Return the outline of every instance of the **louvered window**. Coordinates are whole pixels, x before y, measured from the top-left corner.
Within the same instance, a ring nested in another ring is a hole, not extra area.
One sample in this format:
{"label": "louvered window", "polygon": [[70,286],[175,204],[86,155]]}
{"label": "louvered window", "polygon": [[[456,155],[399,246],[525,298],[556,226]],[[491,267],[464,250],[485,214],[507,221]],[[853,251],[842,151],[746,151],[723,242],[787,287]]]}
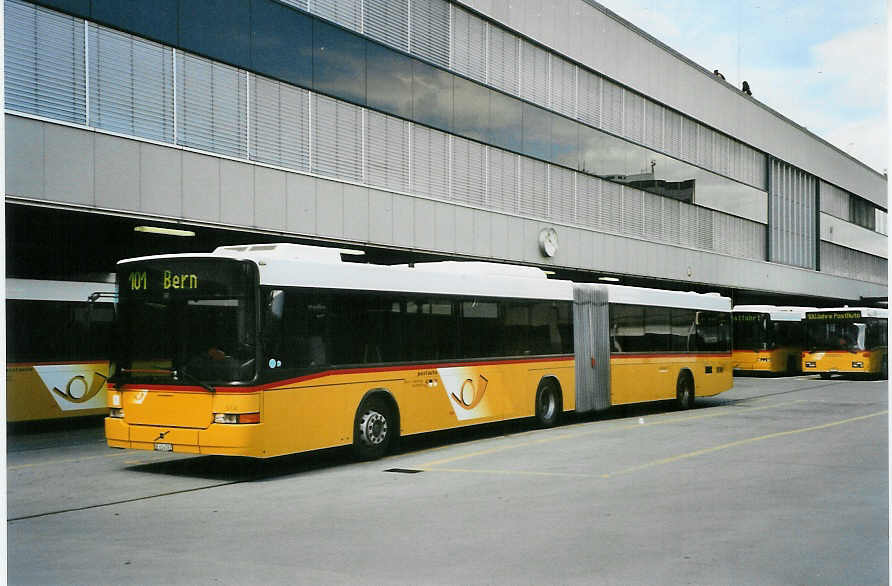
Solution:
{"label": "louvered window", "polygon": [[479,207],[486,206],[486,147],[482,144],[455,137],[451,140],[453,144],[453,167],[452,200]]}
{"label": "louvered window", "polygon": [[370,37],[388,45],[404,51],[408,51],[409,13],[409,0],[363,0],[363,23],[364,33]]}
{"label": "louvered window", "polygon": [[624,130],[623,135],[630,140],[640,143],[644,142],[644,121],[645,109],[644,104],[645,100],[640,95],[624,89],[624,111],[623,122]]}
{"label": "louvered window", "polygon": [[646,99],[645,104],[645,125],[644,142],[646,145],[661,151],[664,150],[663,139],[663,119],[665,108],[661,105]]}
{"label": "louvered window", "polygon": [[596,178],[581,174],[577,174],[577,202],[576,206],[577,210],[577,222],[582,226],[598,230],[601,226],[600,218],[601,214],[601,180]]}
{"label": "louvered window", "polygon": [[517,210],[517,191],[519,156],[499,149],[488,148],[489,180],[489,204],[492,209],[515,214]]}
{"label": "louvered window", "polygon": [[643,220],[643,200],[644,192],[640,190],[623,186],[622,191],[622,232],[624,235],[640,237],[643,236],[644,223]]}
{"label": "louvered window", "polygon": [[550,103],[552,109],[571,118],[576,118],[576,74],[577,68],[575,64],[562,58],[551,54],[551,90]]}
{"label": "louvered window", "polygon": [[355,181],[362,181],[362,146],[363,112],[361,108],[350,104],[315,94],[311,94],[311,106],[313,114],[312,135],[312,150],[311,165],[312,171],[326,176]]}
{"label": "louvered window", "polygon": [[412,192],[444,200],[450,199],[449,179],[450,175],[449,163],[450,159],[450,138],[447,134],[421,126],[413,125],[412,132]]}
{"label": "louvered window", "polygon": [[490,25],[488,32],[488,70],[487,81],[491,85],[513,95],[518,95],[520,82],[519,63],[519,42],[516,36],[498,27]]}
{"label": "louvered window", "polygon": [[5,5],[5,108],[78,124],[86,123],[86,85],[84,59],[84,21],[15,0],[8,0]]}
{"label": "louvered window", "polygon": [[594,127],[600,127],[601,123],[601,77],[580,68],[578,70],[578,110],[577,115],[578,119]]}
{"label": "louvered window", "polygon": [[616,84],[605,79],[602,83],[602,128],[607,131],[617,135],[622,135],[623,125],[623,88]]}
{"label": "louvered window", "polygon": [[174,142],[173,53],[171,49],[143,39],[92,24],[89,27],[89,125],[108,130],[164,142]]}
{"label": "louvered window", "polygon": [[290,5],[305,11],[308,11],[309,7],[308,6],[308,0],[277,0],[285,4]]}
{"label": "louvered window", "polygon": [[410,15],[410,52],[444,67],[449,67],[451,29],[450,14],[450,4],[444,0],[411,0]]}
{"label": "louvered window", "polygon": [[410,188],[409,177],[411,123],[371,111],[366,111],[366,162],[367,166],[366,179],[367,183],[372,186],[401,192],[408,192]]}
{"label": "louvered window", "polygon": [[519,201],[519,213],[528,216],[539,218],[546,218],[548,207],[548,165],[539,161],[523,157],[521,161],[521,179]]}
{"label": "louvered window", "polygon": [[486,82],[486,22],[464,10],[453,5],[452,10],[453,19],[452,34],[452,59],[451,66],[455,71],[480,82]]}
{"label": "louvered window", "polygon": [[548,52],[526,41],[521,41],[522,78],[521,83],[521,97],[541,106],[548,107],[549,90],[548,77],[548,64],[549,56]]}
{"label": "louvered window", "polygon": [[600,225],[602,230],[614,233],[620,233],[622,224],[621,218],[622,210],[622,187],[618,184],[598,179],[601,186],[600,215]]}
{"label": "louvered window", "polygon": [[251,148],[250,159],[277,165],[296,170],[305,171],[309,169],[309,91],[258,76],[251,75],[251,82],[250,142]]}
{"label": "louvered window", "polygon": [[361,32],[362,28],[362,7],[361,0],[309,0],[308,5],[309,11],[331,21],[357,32]]}
{"label": "louvered window", "polygon": [[550,165],[549,173],[550,193],[549,202],[550,206],[548,219],[569,223],[576,223],[576,210],[574,180],[575,172]]}
{"label": "louvered window", "polygon": [[245,71],[189,54],[177,51],[176,55],[177,111],[177,143],[185,146],[240,158],[247,158],[247,77]]}

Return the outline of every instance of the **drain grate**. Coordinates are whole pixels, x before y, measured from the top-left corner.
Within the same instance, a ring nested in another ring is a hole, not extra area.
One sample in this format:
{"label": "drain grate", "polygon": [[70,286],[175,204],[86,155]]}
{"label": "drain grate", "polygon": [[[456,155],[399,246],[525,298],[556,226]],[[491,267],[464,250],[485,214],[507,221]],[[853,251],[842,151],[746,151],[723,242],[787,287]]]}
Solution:
{"label": "drain grate", "polygon": [[408,474],[413,474],[422,472],[424,470],[411,469],[394,468],[385,470],[385,472],[399,473]]}

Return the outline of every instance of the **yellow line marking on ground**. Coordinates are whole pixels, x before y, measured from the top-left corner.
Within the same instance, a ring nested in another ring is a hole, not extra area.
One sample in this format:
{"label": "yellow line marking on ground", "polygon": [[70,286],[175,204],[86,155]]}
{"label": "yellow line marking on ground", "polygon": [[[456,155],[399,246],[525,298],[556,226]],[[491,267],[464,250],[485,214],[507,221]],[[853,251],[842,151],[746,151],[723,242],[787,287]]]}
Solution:
{"label": "yellow line marking on ground", "polygon": [[425,469],[425,471],[438,472],[471,473],[494,475],[513,475],[526,476],[584,478],[606,478],[606,475],[602,474],[569,473],[555,472],[542,472],[536,471],[514,470],[478,469],[452,468],[439,468]]}
{"label": "yellow line marking on ground", "polygon": [[[510,445],[495,447],[470,453],[432,461],[422,465],[422,469],[435,467],[461,460],[518,448],[548,443],[565,439],[572,439],[600,432],[647,427],[730,415],[741,411],[734,409],[729,409],[718,413],[711,412],[706,414],[677,417],[666,417],[653,421],[638,422],[616,426],[609,426],[599,425],[607,422],[595,422],[579,424],[586,427],[584,431],[573,432],[545,438],[521,442]],[[806,402],[806,400],[795,400],[777,403],[759,407],[746,408],[746,412],[768,409],[801,402]]]}
{"label": "yellow line marking on ground", "polygon": [[[477,469],[439,467],[429,464],[420,468],[426,471],[439,472],[474,473],[481,474],[577,478],[597,478],[608,479],[615,476],[628,474],[650,468],[716,452],[734,447],[787,436],[830,428],[888,414],[888,409],[878,412],[819,425],[768,434],[727,443],[645,463],[640,465],[627,468],[611,473],[596,474],[530,471],[518,470]],[[487,450],[465,456],[470,457],[502,450]],[[529,442],[525,445],[545,442]]]}
{"label": "yellow line marking on ground", "polygon": [[777,438],[829,428],[888,414],[888,409],[875,413],[814,426],[763,435],[727,443],[667,458],[657,460],[604,475],[607,478],[618,475],[626,474],[661,465],[675,462],[739,446]]}

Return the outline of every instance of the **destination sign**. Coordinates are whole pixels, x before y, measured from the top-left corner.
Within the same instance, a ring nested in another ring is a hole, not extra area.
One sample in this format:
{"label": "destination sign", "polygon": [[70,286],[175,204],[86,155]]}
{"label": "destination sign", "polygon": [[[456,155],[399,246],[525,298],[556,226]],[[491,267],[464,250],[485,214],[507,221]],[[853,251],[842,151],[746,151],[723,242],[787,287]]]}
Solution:
{"label": "destination sign", "polygon": [[[194,273],[187,273],[175,272],[168,270],[164,270],[159,273],[152,272],[152,276],[160,281],[161,289],[166,290],[197,290],[199,286],[199,277]],[[129,273],[128,281],[131,291],[149,290],[149,279],[147,271],[135,271]]]}
{"label": "destination sign", "polygon": [[860,311],[842,311],[838,312],[830,312],[810,313],[806,314],[806,320],[842,320],[859,319],[862,317]]}
{"label": "destination sign", "polygon": [[209,298],[239,296],[247,294],[256,282],[256,269],[252,262],[230,259],[204,258],[176,258],[174,259],[148,259],[121,265],[118,280],[119,294],[125,297],[144,300],[170,296],[186,298]]}
{"label": "destination sign", "polygon": [[740,313],[739,313],[734,313],[733,316],[734,321],[744,322],[751,321],[759,321],[763,319],[767,314]]}

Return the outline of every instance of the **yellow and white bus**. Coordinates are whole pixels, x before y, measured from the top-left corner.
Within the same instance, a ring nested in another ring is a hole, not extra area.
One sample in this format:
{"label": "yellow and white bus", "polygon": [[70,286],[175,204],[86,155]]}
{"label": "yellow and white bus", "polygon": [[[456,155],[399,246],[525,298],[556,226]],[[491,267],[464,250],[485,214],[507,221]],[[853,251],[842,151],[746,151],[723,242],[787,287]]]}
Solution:
{"label": "yellow and white bus", "polygon": [[[7,423],[16,423],[87,416],[107,414],[105,384],[109,368],[108,343],[113,317],[111,298],[114,292],[113,283],[39,280],[10,278],[6,280],[6,408]],[[96,300],[93,304],[89,298],[97,292]]]}
{"label": "yellow and white bus", "polygon": [[714,395],[732,387],[730,300],[717,296],[549,280],[541,269],[484,263],[440,262],[401,267],[342,262],[339,250],[289,244],[222,247],[209,254],[173,255],[124,260],[118,264],[117,365],[108,386],[109,416],[104,430],[110,447],[263,458],[342,445],[352,445],[360,458],[380,457],[402,436],[486,422],[534,416],[542,426],[554,425],[563,411],[585,412],[621,404],[671,399],[688,409],[696,396]]}
{"label": "yellow and white bus", "polygon": [[733,345],[732,359],[735,374],[781,374],[792,375],[800,372],[804,333],[803,321],[806,311],[816,309],[805,307],[788,307],[768,305],[738,305],[733,307]]}
{"label": "yellow and white bus", "polygon": [[826,380],[836,373],[864,374],[888,378],[887,333],[888,309],[872,308],[844,307],[809,311],[805,315],[806,337],[806,349],[802,354],[802,367],[805,374],[818,374]]}

